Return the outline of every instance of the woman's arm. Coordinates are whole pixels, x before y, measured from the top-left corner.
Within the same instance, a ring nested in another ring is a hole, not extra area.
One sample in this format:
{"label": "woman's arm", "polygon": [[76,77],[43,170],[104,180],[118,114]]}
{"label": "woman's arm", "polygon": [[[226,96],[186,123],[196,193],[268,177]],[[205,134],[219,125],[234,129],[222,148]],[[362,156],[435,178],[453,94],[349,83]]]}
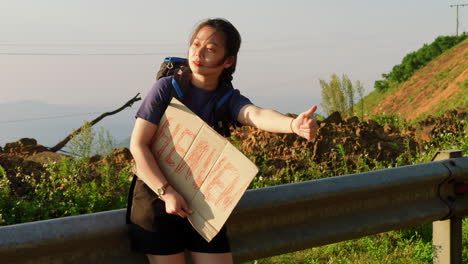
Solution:
{"label": "woman's arm", "polygon": [[[150,148],[152,139],[157,129],[157,126],[141,118],[137,118],[134,127],[131,137],[130,145],[130,149],[136,164],[138,172],[138,177],[150,187],[154,191],[164,185],[168,182],[165,176],[164,176],[153,155]],[[162,197],[166,203],[166,211],[170,214],[174,214],[185,217],[192,212],[188,207],[183,197],[171,186],[167,188],[166,193]]]}
{"label": "woman's arm", "polygon": [[310,117],[315,111],[317,107],[315,106],[311,107],[308,111],[302,113],[296,118],[289,117],[274,110],[261,108],[254,105],[247,105],[240,109],[238,117],[238,121],[243,124],[255,127],[266,131],[280,133],[294,133],[309,140],[315,139],[318,127],[316,120]]}

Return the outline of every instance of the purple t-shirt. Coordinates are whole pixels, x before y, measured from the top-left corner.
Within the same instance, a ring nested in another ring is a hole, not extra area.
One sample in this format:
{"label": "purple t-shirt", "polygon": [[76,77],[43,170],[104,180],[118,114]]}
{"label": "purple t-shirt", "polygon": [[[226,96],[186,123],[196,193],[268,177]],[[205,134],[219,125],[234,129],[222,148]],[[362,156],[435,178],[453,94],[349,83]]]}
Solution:
{"label": "purple t-shirt", "polygon": [[[143,101],[135,117],[139,117],[156,125],[158,125],[169,101],[172,89],[171,76],[168,76],[160,79],[155,83]],[[194,113],[211,126],[214,124],[214,116],[213,112],[215,100],[216,91],[207,91],[191,85],[184,95],[183,103]],[[237,123],[237,117],[242,107],[253,103],[247,98],[240,94],[239,90],[235,89],[232,95],[228,106],[230,117],[230,122]]]}

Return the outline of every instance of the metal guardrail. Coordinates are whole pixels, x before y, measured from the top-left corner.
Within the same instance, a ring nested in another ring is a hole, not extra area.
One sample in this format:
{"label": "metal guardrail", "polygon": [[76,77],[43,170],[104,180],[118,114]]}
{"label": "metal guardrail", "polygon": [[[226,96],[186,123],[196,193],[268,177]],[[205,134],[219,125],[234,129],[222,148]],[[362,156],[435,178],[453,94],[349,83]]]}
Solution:
{"label": "metal guardrail", "polygon": [[[462,182],[462,178],[468,179],[468,156],[446,161],[433,162],[318,180],[254,190],[245,195],[229,220],[229,226],[232,248],[237,260],[245,261],[313,247],[369,235],[449,218],[454,215],[465,215],[468,205],[466,197],[460,195],[460,198],[444,196],[443,191],[456,182],[447,183],[456,176]],[[449,203],[448,198],[458,202]]]}
{"label": "metal guardrail", "polygon": [[31,264],[36,263],[40,264],[79,263],[146,263],[146,257],[141,255],[130,252],[125,223],[125,210],[121,209],[97,213],[61,218],[0,227],[0,263],[14,264],[18,263]]}
{"label": "metal guardrail", "polygon": [[[236,263],[299,250],[378,233],[454,217],[461,217],[468,214],[468,197],[456,191],[459,185],[468,182],[468,156],[454,159],[329,178],[247,191],[228,220],[228,228],[233,252]],[[0,227],[0,263],[146,263],[145,257],[130,252],[126,235],[125,210],[115,210],[106,212]]]}

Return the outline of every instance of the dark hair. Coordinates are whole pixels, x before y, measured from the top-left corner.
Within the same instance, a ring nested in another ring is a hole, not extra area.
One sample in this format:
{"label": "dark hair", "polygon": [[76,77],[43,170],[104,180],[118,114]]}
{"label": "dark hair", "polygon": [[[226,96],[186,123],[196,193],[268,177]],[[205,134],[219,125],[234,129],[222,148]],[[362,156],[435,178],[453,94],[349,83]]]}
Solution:
{"label": "dark hair", "polygon": [[200,29],[206,26],[209,26],[218,31],[223,33],[225,42],[225,56],[223,61],[232,55],[234,57],[233,64],[228,68],[224,69],[220,77],[220,80],[230,82],[232,79],[232,75],[235,71],[237,62],[237,54],[240,48],[241,42],[241,37],[237,29],[228,21],[224,19],[220,18],[214,19],[208,19],[200,23],[193,32],[191,38],[190,43],[191,45]]}

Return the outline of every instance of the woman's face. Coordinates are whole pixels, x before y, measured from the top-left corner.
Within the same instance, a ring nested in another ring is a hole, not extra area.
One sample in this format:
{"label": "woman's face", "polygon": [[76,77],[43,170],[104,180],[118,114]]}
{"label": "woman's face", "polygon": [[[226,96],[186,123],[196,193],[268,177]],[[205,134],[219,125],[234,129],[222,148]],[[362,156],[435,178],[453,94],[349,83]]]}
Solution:
{"label": "woman's face", "polygon": [[228,57],[225,61],[225,42],[223,33],[217,31],[213,28],[209,26],[203,26],[197,33],[193,40],[189,49],[189,65],[192,73],[207,76],[211,75],[217,77],[221,74],[224,69],[230,67],[233,61],[233,57]]}

